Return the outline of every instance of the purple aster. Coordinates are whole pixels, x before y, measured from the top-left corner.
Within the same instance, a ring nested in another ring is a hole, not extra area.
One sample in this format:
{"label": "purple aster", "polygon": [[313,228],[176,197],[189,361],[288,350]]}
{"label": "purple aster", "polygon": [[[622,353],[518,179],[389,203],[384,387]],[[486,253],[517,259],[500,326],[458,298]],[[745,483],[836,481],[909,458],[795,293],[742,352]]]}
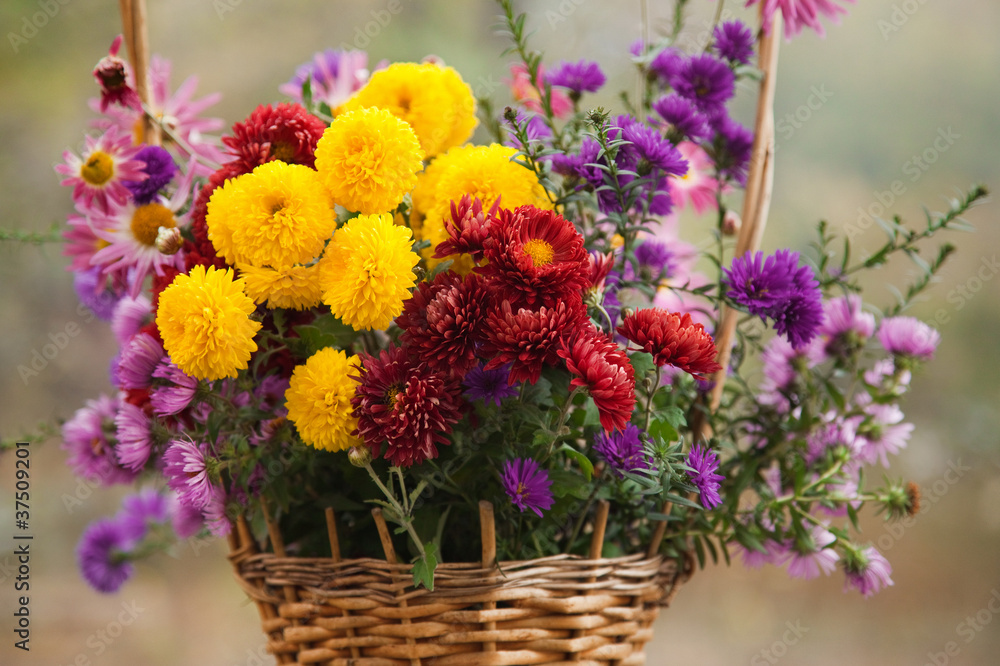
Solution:
{"label": "purple aster", "polygon": [[935,329],[913,317],[893,317],[884,319],[879,326],[878,335],[879,340],[885,350],[895,355],[923,360],[931,359],[940,341],[940,334]]}
{"label": "purple aster", "polygon": [[124,288],[115,288],[113,281],[104,279],[101,274],[102,268],[96,266],[86,270],[74,272],[74,287],[80,301],[90,309],[99,318],[104,321],[110,321],[116,306],[123,296],[125,292]]}
{"label": "purple aster", "polygon": [[109,437],[109,433],[114,432],[114,420],[119,408],[119,399],[102,395],[96,400],[89,400],[84,407],[79,409],[62,427],[62,449],[67,452],[67,463],[76,475],[92,481],[107,485],[119,483],[130,483],[135,477],[135,473],[125,469],[119,464],[115,454],[113,442]]}
{"label": "purple aster", "polygon": [[179,502],[202,511],[221,491],[209,479],[204,449],[190,440],[178,439],[170,441],[163,456],[164,466],[163,472],[169,487],[177,493]]}
{"label": "purple aster", "polygon": [[119,345],[123,347],[136,335],[141,328],[153,320],[152,304],[149,298],[144,295],[139,295],[135,297],[125,296],[116,304],[111,320],[111,328]]}
{"label": "purple aster", "polygon": [[122,509],[116,517],[125,532],[137,541],[142,539],[147,532],[150,524],[165,524],[169,518],[168,498],[151,488],[147,488],[137,493],[123,498]]}
{"label": "purple aster", "polygon": [[825,347],[827,354],[834,357],[844,357],[861,348],[872,335],[875,328],[875,319],[873,315],[862,311],[862,301],[859,295],[851,294],[846,296],[833,298],[824,305],[824,321],[817,332],[827,339]]}
{"label": "purple aster", "polygon": [[822,573],[828,575],[836,568],[839,557],[836,550],[827,547],[837,541],[833,533],[819,525],[813,525],[808,531],[805,537],[788,542],[788,572],[791,577],[809,580],[817,577]]}
{"label": "purple aster", "polygon": [[716,135],[714,139],[711,154],[722,177],[736,182],[742,186],[745,186],[753,148],[754,136],[752,131],[724,115],[716,124]]}
{"label": "purple aster", "polygon": [[181,539],[185,539],[195,535],[204,527],[204,517],[201,510],[180,502],[175,494],[171,493],[169,501],[169,505],[171,525],[176,535]]}
{"label": "purple aster", "polygon": [[663,279],[669,278],[678,272],[677,260],[667,243],[650,238],[642,242],[635,250],[635,257],[640,280],[652,284],[657,284]]}
{"label": "purple aster", "polygon": [[652,60],[649,65],[649,69],[664,81],[669,81],[685,67],[686,63],[686,57],[679,49],[668,47],[657,54]]}
{"label": "purple aster", "polygon": [[695,55],[670,77],[671,85],[680,96],[692,101],[701,112],[711,117],[724,113],[724,105],[735,93],[735,74],[725,62],[709,54]]}
{"label": "purple aster", "polygon": [[158,192],[172,180],[177,171],[177,167],[170,153],[159,146],[144,146],[136,155],[134,159],[141,161],[146,165],[141,170],[149,176],[144,180],[136,182],[124,182],[125,187],[131,192],[135,205],[144,205],[152,202],[156,197]]}
{"label": "purple aster", "polygon": [[145,389],[150,387],[154,370],[165,356],[164,348],[157,340],[147,333],[138,333],[122,349],[116,372],[119,386],[124,389]]}
{"label": "purple aster", "polygon": [[714,29],[714,41],[713,48],[717,54],[732,64],[748,64],[754,52],[754,37],[752,32],[745,24],[738,20],[734,20],[723,23]]}
{"label": "purple aster", "polygon": [[115,418],[115,426],[117,430],[117,443],[115,447],[115,453],[121,465],[130,470],[137,472],[141,470],[149,459],[152,449],[151,419],[142,409],[131,404],[122,402]]}
{"label": "purple aster", "polygon": [[[551,138],[552,134],[551,130],[546,123],[543,116],[518,109],[516,117],[517,126],[522,127],[526,133],[529,142],[542,141]],[[517,148],[522,148],[513,132],[513,123],[508,122],[512,129],[511,133],[505,140],[506,145]]]}
{"label": "purple aster", "polygon": [[629,424],[624,431],[616,431],[610,434],[601,432],[596,435],[594,441],[594,450],[609,466],[617,478],[624,479],[624,473],[633,472],[637,470],[656,470],[651,464],[650,457],[646,454],[638,427],[633,424]]}
{"label": "purple aster", "polygon": [[843,562],[846,578],[844,588],[845,592],[853,588],[859,590],[865,598],[870,597],[882,589],[893,585],[891,578],[892,568],[890,564],[875,548],[870,546],[861,552],[848,550],[848,555]]}
{"label": "purple aster", "polygon": [[787,299],[782,307],[771,315],[774,320],[774,328],[779,334],[783,335],[792,343],[793,347],[800,348],[812,341],[823,320],[823,314],[821,296],[817,281],[813,277],[811,285],[807,285],[800,293],[793,294]]}
{"label": "purple aster", "polygon": [[765,564],[771,564],[779,567],[786,559],[788,555],[788,549],[787,545],[774,541],[767,540],[763,542],[765,553],[739,544],[739,548],[741,552],[741,559],[744,565],[750,569],[759,569]]}
{"label": "purple aster", "polygon": [[232,523],[228,515],[229,506],[226,495],[222,489],[212,485],[212,492],[208,499],[206,504],[202,510],[206,526],[211,534],[217,537],[224,537],[228,535],[232,528]]}
{"label": "purple aster", "polygon": [[688,163],[674,145],[665,139],[654,129],[629,116],[619,116],[618,123],[622,129],[621,137],[632,145],[622,147],[621,151],[626,153],[626,160],[636,162],[636,171],[641,175],[646,175],[650,169],[658,169],[666,174],[682,177],[688,172]]}
{"label": "purple aster", "polygon": [[703,506],[707,509],[711,509],[721,504],[722,500],[719,494],[720,483],[725,477],[715,473],[719,465],[717,453],[699,444],[691,449],[685,464],[692,470],[688,474],[693,484],[698,488]]}
{"label": "purple aster", "polygon": [[462,382],[466,389],[465,396],[470,400],[481,400],[486,404],[492,402],[499,408],[503,399],[517,396],[519,391],[519,385],[509,385],[509,372],[512,364],[507,364],[492,370],[485,370],[481,364],[468,372]]}
{"label": "purple aster", "polygon": [[808,465],[812,465],[825,454],[827,450],[842,447],[849,449],[852,453],[858,453],[863,441],[857,437],[857,428],[864,417],[856,417],[844,418],[834,410],[822,415],[822,421],[820,425],[806,436],[807,450],[805,458]]}
{"label": "purple aster", "polygon": [[168,357],[164,357],[152,373],[152,377],[162,380],[166,383],[157,382],[150,392],[150,402],[154,414],[161,417],[175,415],[186,409],[193,399],[197,390],[198,380],[186,374],[171,361]]}
{"label": "purple aster", "polygon": [[105,593],[114,593],[132,575],[134,568],[128,558],[129,552],[134,545],[134,541],[121,523],[111,519],[102,519],[88,526],[82,536],[77,549],[77,560],[84,579],[98,591]]}
{"label": "purple aster", "polygon": [[653,105],[653,109],[668,123],[673,127],[678,139],[688,138],[693,141],[701,141],[710,138],[712,131],[706,119],[697,108],[694,103],[676,94],[671,93],[658,99]]}
{"label": "purple aster", "polygon": [[553,495],[550,489],[552,484],[547,471],[540,469],[537,462],[529,458],[518,458],[511,461],[506,461],[503,466],[502,473],[502,484],[511,501],[523,513],[527,508],[542,518],[542,511],[550,509],[554,502]]}
{"label": "purple aster", "polygon": [[899,396],[905,393],[911,381],[912,375],[910,370],[897,367],[895,362],[891,359],[880,359],[864,375],[864,380],[868,385],[880,389],[883,393]]}
{"label": "purple aster", "polygon": [[305,82],[310,81],[312,96],[315,101],[324,102],[333,109],[347,101],[352,95],[363,87],[369,77],[367,52],[356,50],[341,50],[327,49],[314,55],[313,61],[299,66],[293,78],[288,82],[279,86],[280,92],[302,103],[302,89]]}
{"label": "purple aster", "polygon": [[578,97],[584,92],[595,92],[601,88],[607,80],[596,61],[581,60],[575,63],[562,62],[546,74],[546,79],[551,85],[568,88],[571,92],[571,98]]}

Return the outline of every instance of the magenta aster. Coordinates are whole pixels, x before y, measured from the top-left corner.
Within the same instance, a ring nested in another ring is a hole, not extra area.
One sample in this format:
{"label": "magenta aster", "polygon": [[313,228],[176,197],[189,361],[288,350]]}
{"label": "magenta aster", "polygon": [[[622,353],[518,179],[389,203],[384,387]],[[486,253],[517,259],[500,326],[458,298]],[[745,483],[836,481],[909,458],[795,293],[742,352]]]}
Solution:
{"label": "magenta aster", "polygon": [[115,447],[115,453],[120,463],[128,469],[137,472],[143,468],[151,455],[153,446],[152,435],[152,420],[142,409],[128,402],[122,402],[115,417],[115,426],[117,430],[117,443]]}
{"label": "magenta aster", "polygon": [[551,508],[554,503],[553,495],[551,489],[552,482],[549,477],[547,471],[540,469],[537,462],[529,458],[518,458],[505,461],[502,468],[501,479],[504,490],[510,498],[513,505],[523,513],[526,509],[532,511],[539,517],[543,516],[542,512]]}
{"label": "magenta aster", "polygon": [[698,488],[702,504],[706,509],[711,509],[721,504],[722,500],[719,494],[720,484],[724,477],[716,473],[719,463],[717,453],[699,444],[692,448],[686,461],[687,466],[692,470],[688,474],[693,484]]}
{"label": "magenta aster", "polygon": [[503,399],[515,397],[519,394],[519,386],[511,385],[509,381],[510,365],[504,365],[488,371],[480,365],[471,369],[464,377],[463,384],[466,388],[465,397],[470,400],[482,400],[484,404],[494,403],[499,408]]}
{"label": "magenta aster", "polygon": [[122,349],[117,368],[118,385],[124,389],[145,389],[150,387],[154,371],[165,355],[162,344],[147,333],[138,333]]}
{"label": "magenta aster", "polygon": [[128,529],[118,521],[111,519],[103,519],[90,525],[84,533],[77,548],[77,561],[84,579],[99,592],[110,593],[117,591],[132,574],[135,569],[129,560],[129,553],[136,544]]}
{"label": "magenta aster", "polygon": [[74,474],[88,480],[107,485],[118,483],[130,483],[135,477],[135,473],[121,466],[115,454],[114,443],[108,433],[114,432],[115,420],[120,404],[118,399],[102,395],[96,400],[89,400],[62,427],[62,449],[67,452],[67,461]]}
{"label": "magenta aster", "polygon": [[593,449],[607,464],[617,478],[622,479],[625,473],[630,473],[639,470],[655,470],[649,455],[645,451],[643,441],[638,427],[633,424],[628,424],[623,430],[610,433],[604,432],[595,434]]}
{"label": "magenta aster", "polygon": [[304,82],[309,82],[313,100],[326,103],[333,110],[344,103],[356,92],[362,88],[369,78],[368,55],[364,51],[327,49],[314,55],[313,60],[298,67],[294,76],[290,81],[279,86],[280,92],[301,103]]}
{"label": "magenta aster", "polygon": [[859,590],[865,598],[869,598],[882,589],[893,585],[891,578],[892,568],[889,562],[874,547],[870,546],[862,551],[848,550],[848,554],[843,561],[846,578],[844,588],[845,592],[853,588]]}
{"label": "magenta aster", "polygon": [[136,158],[140,148],[131,145],[131,137],[127,134],[122,134],[115,128],[110,128],[98,138],[90,136],[85,137],[85,147],[80,157],[68,150],[63,153],[64,164],[55,166],[56,173],[66,176],[59,184],[74,187],[73,200],[82,210],[107,214],[126,203],[131,196],[125,182],[137,183],[147,178],[143,170],[144,164]]}
{"label": "magenta aster", "polygon": [[156,383],[150,392],[150,404],[155,415],[160,416],[171,416],[179,413],[188,407],[196,394],[198,384],[198,380],[188,375],[181,370],[168,358],[163,358],[153,372],[151,377],[164,381]]}
{"label": "magenta aster", "polygon": [[809,580],[817,577],[822,573],[828,575],[836,568],[839,557],[835,549],[827,547],[836,542],[836,536],[824,527],[813,524],[804,537],[790,541],[787,545],[788,549],[788,572],[791,577]]}
{"label": "magenta aster", "polygon": [[940,341],[940,334],[930,326],[913,317],[902,316],[887,318],[881,322],[878,332],[878,338],[884,349],[894,355],[922,360],[928,360],[932,358],[935,350]]}
{"label": "magenta aster", "polygon": [[169,442],[163,456],[163,473],[170,488],[176,492],[179,502],[196,509],[203,510],[221,490],[214,485],[209,476],[204,448],[189,439],[174,439]]}
{"label": "magenta aster", "polygon": [[846,9],[839,4],[846,2],[854,4],[854,0],[747,0],[746,7],[763,2],[763,25],[769,30],[773,20],[774,13],[780,9],[785,23],[784,35],[787,40],[800,33],[803,27],[808,27],[816,31],[820,36],[824,36],[824,29],[818,18],[821,14],[837,22],[839,14],[846,14]]}

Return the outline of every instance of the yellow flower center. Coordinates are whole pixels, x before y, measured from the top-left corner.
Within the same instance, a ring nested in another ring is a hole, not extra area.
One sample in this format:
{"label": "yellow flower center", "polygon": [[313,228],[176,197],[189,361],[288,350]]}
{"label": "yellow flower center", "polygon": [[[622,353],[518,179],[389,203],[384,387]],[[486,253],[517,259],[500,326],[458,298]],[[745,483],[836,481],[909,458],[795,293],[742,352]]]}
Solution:
{"label": "yellow flower center", "polygon": [[394,408],[398,400],[399,388],[394,386],[395,387],[390,387],[386,394],[386,399],[390,409]]}
{"label": "yellow flower center", "polygon": [[551,264],[554,256],[554,252],[552,246],[547,242],[541,239],[531,239],[523,245],[524,252],[530,256],[535,266],[542,266]]}
{"label": "yellow flower center", "polygon": [[106,153],[102,151],[95,151],[82,166],[80,170],[80,175],[88,184],[96,186],[101,186],[111,179],[114,174],[114,164],[112,158]]}
{"label": "yellow flower center", "polygon": [[155,247],[159,227],[173,228],[177,225],[171,211],[160,203],[151,203],[138,207],[132,217],[131,226],[131,231],[136,240],[145,245]]}
{"label": "yellow flower center", "polygon": [[274,159],[290,164],[295,156],[295,150],[293,146],[286,142],[271,143],[270,156]]}

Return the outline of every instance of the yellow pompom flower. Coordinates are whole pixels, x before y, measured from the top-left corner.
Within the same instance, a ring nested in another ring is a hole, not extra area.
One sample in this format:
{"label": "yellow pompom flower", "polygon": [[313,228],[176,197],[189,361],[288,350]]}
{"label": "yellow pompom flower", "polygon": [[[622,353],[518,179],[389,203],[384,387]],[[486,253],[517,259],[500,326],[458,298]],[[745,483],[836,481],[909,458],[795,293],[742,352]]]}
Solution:
{"label": "yellow pompom flower", "polygon": [[391,214],[378,215],[362,215],[351,220],[336,232],[320,263],[320,279],[323,290],[323,302],[329,305],[333,314],[356,330],[385,329],[402,310],[404,300],[410,298],[410,290],[417,280],[413,270],[420,258],[412,249],[411,229],[394,224]]}
{"label": "yellow pompom flower", "polygon": [[236,377],[238,370],[246,369],[250,356],[258,348],[253,339],[262,324],[248,318],[255,310],[254,302],[242,292],[243,281],[234,279],[232,269],[221,270],[196,264],[188,274],[179,274],[159,296],[156,323],[170,358],[184,372],[199,379],[212,380],[228,377]]}
{"label": "yellow pompom flower", "polygon": [[[420,230],[420,238],[430,240],[431,246],[425,253],[431,267],[441,261],[432,258],[435,246],[448,237],[444,224],[452,224],[450,209],[452,201],[459,201],[466,194],[481,200],[485,211],[499,198],[504,209],[530,204],[543,209],[551,209],[552,205],[534,173],[527,168],[510,160],[517,153],[514,148],[493,144],[489,146],[465,146],[452,149],[435,160],[427,169],[428,175],[412,198],[426,207]],[[458,259],[453,269],[472,267],[471,263]]]}
{"label": "yellow pompom flower", "polygon": [[395,209],[416,183],[416,175],[423,167],[423,154],[416,136],[410,126],[386,110],[371,108],[348,112],[338,116],[325,131],[316,148],[316,167],[334,202],[351,211],[367,214],[384,213]]}
{"label": "yellow pompom flower", "polygon": [[392,64],[373,73],[368,83],[344,105],[344,109],[353,109],[375,107],[387,110],[410,125],[416,134],[426,155],[432,157],[468,140],[477,124],[475,102],[471,89],[454,69],[434,63],[404,63]]}
{"label": "yellow pompom flower", "polygon": [[359,361],[357,356],[348,357],[344,351],[328,347],[317,352],[308,359],[305,364],[297,366],[293,371],[285,397],[289,420],[294,423],[303,441],[313,447],[332,451],[345,450],[360,444],[361,440],[351,434],[357,428],[357,421],[352,415],[351,400],[355,392],[356,383],[350,376],[357,374]]}
{"label": "yellow pompom flower", "polygon": [[206,219],[209,237],[219,254],[230,264],[243,263],[259,267],[268,266],[280,270],[298,263],[308,263],[318,256],[336,227],[335,214],[330,196],[316,172],[308,167],[276,160],[256,167],[252,172],[230,180],[214,191],[208,203]]}
{"label": "yellow pompom flower", "polygon": [[298,266],[277,270],[266,267],[256,267],[246,264],[238,264],[241,278],[245,281],[245,292],[258,304],[265,303],[269,309],[281,308],[301,310],[317,306],[321,303],[322,289],[320,285],[318,265]]}

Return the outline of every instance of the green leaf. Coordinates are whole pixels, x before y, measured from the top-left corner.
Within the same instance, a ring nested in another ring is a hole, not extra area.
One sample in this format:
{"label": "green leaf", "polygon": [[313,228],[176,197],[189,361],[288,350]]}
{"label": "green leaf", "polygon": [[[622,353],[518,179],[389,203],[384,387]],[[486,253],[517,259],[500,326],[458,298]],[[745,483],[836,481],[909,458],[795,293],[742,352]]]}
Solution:
{"label": "green leaf", "polygon": [[424,546],[425,553],[423,557],[417,558],[413,565],[413,580],[414,587],[420,587],[421,585],[431,592],[434,588],[434,574],[438,563],[437,558],[437,546],[433,543],[429,543]]}
{"label": "green leaf", "polygon": [[648,434],[655,438],[658,438],[664,442],[671,442],[679,439],[679,432],[669,421],[658,419],[654,419],[650,424]]}
{"label": "green leaf", "polygon": [[704,510],[702,506],[685,497],[671,493],[665,493],[662,498],[675,504],[699,510],[699,511]]}
{"label": "green leaf", "polygon": [[570,444],[565,443],[556,451],[565,453],[565,455],[578,463],[588,483],[592,480],[594,465],[585,454],[571,446]]}
{"label": "green leaf", "polygon": [[645,352],[635,352],[629,357],[634,370],[637,381],[641,378],[654,371],[656,367],[653,356]]}

